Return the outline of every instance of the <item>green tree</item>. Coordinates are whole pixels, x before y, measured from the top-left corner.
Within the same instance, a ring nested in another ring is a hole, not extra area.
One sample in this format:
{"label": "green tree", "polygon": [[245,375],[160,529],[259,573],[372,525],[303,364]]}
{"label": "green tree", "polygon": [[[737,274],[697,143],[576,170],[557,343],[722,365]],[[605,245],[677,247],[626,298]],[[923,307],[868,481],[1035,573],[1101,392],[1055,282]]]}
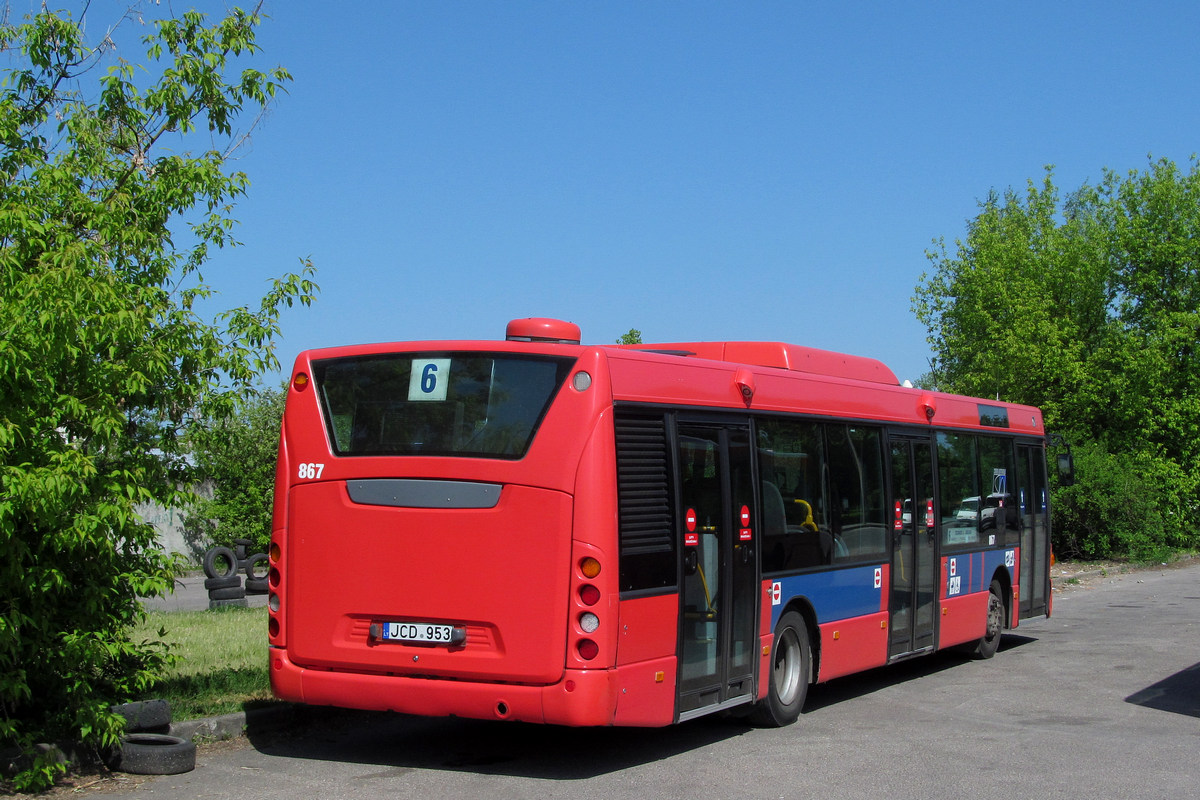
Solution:
{"label": "green tree", "polygon": [[[1200,355],[1196,350],[1200,308],[1200,167],[1194,159],[1186,175],[1165,158],[1124,176],[1108,169],[1097,186],[1085,185],[1062,201],[1049,167],[1040,187],[1031,181],[1024,192],[988,196],[951,253],[942,240],[928,256],[934,269],[923,276],[913,301],[914,312],[927,327],[934,355],[932,379],[945,390],[1034,404],[1044,408],[1048,427],[1087,447],[1080,474],[1092,487],[1094,499],[1080,489],[1059,495],[1073,504],[1071,514],[1060,517],[1059,545],[1065,552],[1083,555],[1150,555],[1160,548],[1196,544],[1200,512]],[[1145,513],[1112,515],[1116,494],[1128,501],[1137,492],[1144,500],[1126,505]],[[1088,470],[1110,470],[1119,462],[1119,474],[1088,475]]]}
{"label": "green tree", "polygon": [[[195,420],[221,420],[262,373],[277,368],[274,346],[281,307],[310,302],[316,290],[310,266],[272,281],[261,304],[202,319],[196,303],[212,294],[198,271],[212,249],[234,245],[232,205],[248,186],[246,175],[229,169],[228,155],[246,131],[234,128],[243,110],[262,110],[290,78],[284,69],[249,69],[259,16],[236,9],[215,23],[194,12],[152,23],[143,39],[147,59],[138,67],[114,56],[114,37],[141,20],[134,12],[94,44],[84,34],[107,25],[44,9],[20,23],[0,23],[0,45],[8,65],[0,85],[0,552],[0,747],[73,738],[99,747],[115,744],[121,724],[106,706],[135,696],[150,683],[166,656],[156,642],[130,641],[130,625],[142,617],[141,599],[170,590],[172,565],[133,508],[145,500],[178,507],[195,474],[182,445]],[[17,789],[39,789],[53,779],[59,767],[35,758],[14,782]]]}
{"label": "green tree", "polygon": [[642,343],[642,334],[640,330],[634,329],[631,328],[629,331],[619,337],[616,341],[617,344],[622,344],[626,345]]}
{"label": "green tree", "polygon": [[233,416],[219,420],[196,431],[191,440],[193,457],[201,475],[213,484],[213,497],[199,498],[188,514],[189,527],[200,528],[207,543],[232,547],[235,539],[250,539],[250,553],[266,552],[270,541],[275,470],[281,423],[286,395],[281,390],[263,390],[248,397]]}

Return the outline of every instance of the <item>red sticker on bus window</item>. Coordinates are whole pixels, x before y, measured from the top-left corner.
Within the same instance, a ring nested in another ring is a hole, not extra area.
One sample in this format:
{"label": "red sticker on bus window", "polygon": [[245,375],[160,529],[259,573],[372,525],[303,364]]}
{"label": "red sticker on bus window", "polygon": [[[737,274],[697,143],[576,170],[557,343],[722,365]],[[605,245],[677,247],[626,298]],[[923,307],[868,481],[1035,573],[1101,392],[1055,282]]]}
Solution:
{"label": "red sticker on bus window", "polygon": [[901,501],[895,501],[895,510],[894,529],[898,531],[903,529],[902,512],[902,506]]}
{"label": "red sticker on bus window", "polygon": [[687,532],[694,532],[696,528],[697,518],[696,512],[694,508],[688,508],[685,515],[685,521]]}
{"label": "red sticker on bus window", "polygon": [[685,533],[684,542],[685,546],[697,546],[699,543],[699,535],[694,532]]}
{"label": "red sticker on bus window", "polygon": [[742,505],[740,513],[741,524],[743,528],[750,526],[750,511],[747,505]]}
{"label": "red sticker on bus window", "polygon": [[740,541],[752,541],[752,528],[745,527],[739,530],[739,537]]}
{"label": "red sticker on bus window", "polygon": [[935,527],[935,519],[932,499],[928,499],[927,502],[926,527],[931,528]]}

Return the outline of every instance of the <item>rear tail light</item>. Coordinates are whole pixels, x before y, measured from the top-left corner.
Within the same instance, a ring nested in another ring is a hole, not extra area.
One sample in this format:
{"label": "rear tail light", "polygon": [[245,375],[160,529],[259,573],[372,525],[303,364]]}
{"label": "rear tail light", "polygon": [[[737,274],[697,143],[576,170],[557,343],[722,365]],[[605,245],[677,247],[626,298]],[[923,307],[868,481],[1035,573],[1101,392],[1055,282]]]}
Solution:
{"label": "rear tail light", "polygon": [[283,585],[282,564],[282,546],[278,541],[272,540],[268,549],[269,566],[266,577],[269,590],[267,605],[270,613],[268,625],[268,631],[272,645],[283,646],[283,622],[281,618]]}
{"label": "rear tail light", "polygon": [[591,584],[586,584],[579,589],[579,597],[581,602],[587,606],[594,606],[600,600],[601,594],[599,589],[595,586]]}
{"label": "rear tail light", "polygon": [[606,624],[605,617],[609,610],[605,601],[603,583],[597,579],[602,573],[600,553],[596,548],[584,545],[577,545],[583,552],[576,551],[575,562],[576,570],[573,576],[572,619],[570,623],[569,639],[576,659],[581,662],[591,662],[599,657],[602,649],[608,654],[616,643],[608,641],[615,635],[615,626]]}

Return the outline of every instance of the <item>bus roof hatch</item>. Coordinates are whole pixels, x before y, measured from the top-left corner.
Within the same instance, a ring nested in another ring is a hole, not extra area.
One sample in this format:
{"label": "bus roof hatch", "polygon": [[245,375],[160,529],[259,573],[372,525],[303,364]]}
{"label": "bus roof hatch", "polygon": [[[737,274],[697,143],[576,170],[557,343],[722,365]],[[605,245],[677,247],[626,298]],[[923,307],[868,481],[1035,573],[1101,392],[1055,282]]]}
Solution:
{"label": "bus roof hatch", "polygon": [[506,327],[506,341],[540,342],[578,345],[581,341],[581,330],[579,326],[570,322],[549,318],[526,318],[511,320]]}

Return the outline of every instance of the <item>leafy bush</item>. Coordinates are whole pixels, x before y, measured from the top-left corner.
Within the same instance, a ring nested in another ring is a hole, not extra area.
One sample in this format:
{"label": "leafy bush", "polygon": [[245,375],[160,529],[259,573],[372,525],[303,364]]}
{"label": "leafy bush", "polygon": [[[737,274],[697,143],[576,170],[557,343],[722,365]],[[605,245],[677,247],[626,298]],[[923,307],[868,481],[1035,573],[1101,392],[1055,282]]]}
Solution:
{"label": "leafy bush", "polygon": [[198,498],[187,514],[185,524],[191,532],[200,532],[208,544],[232,547],[234,539],[247,539],[254,543],[249,548],[249,553],[266,552],[270,541],[275,470],[285,395],[280,390],[261,390],[240,404],[237,414],[198,429],[189,440],[197,468],[213,484],[212,498]]}
{"label": "leafy bush", "polygon": [[[242,107],[265,107],[289,76],[282,68],[263,73],[248,67],[259,17],[235,9],[213,25],[195,11],[154,23],[142,69],[110,54],[121,28],[42,8],[22,24],[0,21],[0,48],[6,56],[0,92],[0,551],[0,748],[33,753],[35,743],[72,740],[100,748],[116,744],[123,722],[107,707],[140,695],[164,666],[168,654],[156,638],[134,640],[129,630],[144,615],[140,598],[165,593],[172,583],[172,562],[160,551],[154,531],[133,510],[141,502],[178,507],[195,475],[182,443],[197,419],[222,419],[260,375],[277,367],[273,344],[281,308],[312,299],[311,267],[276,280],[258,309],[236,308],[206,322],[192,308],[212,293],[198,273],[211,248],[233,246],[231,204],[249,185],[244,173],[226,171],[228,157],[244,134],[233,129]],[[36,760],[12,782],[20,791],[44,788],[62,768]],[[88,29],[102,33],[95,47],[85,41]],[[99,77],[90,95],[82,79]],[[197,156],[187,151],[194,142],[206,148]]]}
{"label": "leafy bush", "polygon": [[1053,529],[1055,553],[1069,558],[1096,559],[1128,557],[1144,561],[1161,558],[1174,538],[1168,534],[1169,525],[1164,512],[1169,496],[1143,477],[1144,469],[1134,459],[1113,455],[1097,444],[1086,444],[1075,448],[1075,482],[1073,486],[1059,488],[1055,496]]}

